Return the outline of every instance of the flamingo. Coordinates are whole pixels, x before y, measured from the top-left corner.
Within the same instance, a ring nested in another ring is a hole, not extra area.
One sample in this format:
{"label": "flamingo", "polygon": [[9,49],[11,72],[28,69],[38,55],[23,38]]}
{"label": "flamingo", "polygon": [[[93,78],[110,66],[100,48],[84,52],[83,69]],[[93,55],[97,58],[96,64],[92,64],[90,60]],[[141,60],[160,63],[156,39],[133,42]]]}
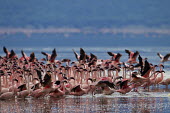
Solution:
{"label": "flamingo", "polygon": [[64,81],[60,82],[61,81],[56,81],[55,84],[60,87],[54,88],[53,92],[52,90],[49,95],[51,96],[49,97],[60,97],[65,95],[66,94],[66,90],[64,85]]}
{"label": "flamingo", "polygon": [[10,53],[6,47],[4,45],[3,50],[6,55],[6,56],[4,57],[9,58]]}
{"label": "flamingo", "polygon": [[[12,92],[6,92],[0,95],[0,100],[9,100],[9,99],[15,99],[15,97],[16,97],[17,93],[15,90],[13,90]],[[0,84],[1,84],[1,80],[0,80]],[[0,78],[1,79],[1,77]],[[1,87],[0,88],[1,89]],[[1,85],[0,85],[1,86]],[[14,89],[14,88],[13,88]],[[1,93],[1,92],[0,93]]]}
{"label": "flamingo", "polygon": [[19,91],[18,93],[17,91],[17,97],[20,98],[24,98],[28,96],[29,94],[29,90],[27,90],[26,84],[24,84],[18,87]]}
{"label": "flamingo", "polygon": [[79,64],[81,61],[81,63],[85,62],[87,54],[86,56],[86,54],[84,50],[82,49],[84,48],[80,48],[80,56],[76,51],[75,53],[74,49],[72,49],[74,53],[77,60],[78,62],[79,60]]}
{"label": "flamingo", "polygon": [[114,84],[110,82],[105,80],[102,80],[98,82],[95,86],[97,87],[101,87],[102,89],[103,94],[106,95],[110,95],[115,92],[115,88],[114,90],[115,86]]}
{"label": "flamingo", "polygon": [[137,63],[136,59],[139,54],[139,52],[138,51],[134,52],[133,52],[129,50],[126,50],[125,48],[125,52],[128,53],[129,57],[129,58],[127,62],[128,63],[132,64]]}
{"label": "flamingo", "polygon": [[13,91],[14,92],[6,92],[0,95],[0,100],[3,100],[14,99],[17,94],[17,93]]}
{"label": "flamingo", "polygon": [[111,60],[114,60],[117,55],[116,53],[110,52],[106,52],[111,56]]}
{"label": "flamingo", "polygon": [[41,71],[37,70],[37,73],[40,80],[40,82],[43,87],[43,88],[35,90],[36,91],[31,92],[30,96],[35,97],[33,98],[37,98],[42,97],[46,95],[55,89],[52,88],[52,81],[51,83],[52,79],[51,81],[51,75],[48,73],[45,74],[44,79],[42,79],[42,76]]}
{"label": "flamingo", "polygon": [[30,59],[22,49],[21,51],[22,57],[18,60],[24,61],[24,59],[27,63],[29,59]]}
{"label": "flamingo", "polygon": [[164,80],[159,83],[159,84],[167,86],[165,87],[168,88],[168,86],[170,83],[170,78],[168,78]]}
{"label": "flamingo", "polygon": [[73,87],[70,92],[70,95],[79,96],[81,96],[85,94],[89,94],[88,93],[91,89],[93,86],[91,85],[89,85],[88,89],[84,89],[79,86],[81,85],[76,85],[78,86]]}
{"label": "flamingo", "polygon": [[57,56],[56,49],[53,50],[51,55],[47,53],[43,52],[40,52],[47,57],[46,58],[47,63],[54,63],[55,59]]}
{"label": "flamingo", "polygon": [[129,92],[134,88],[135,88],[136,84],[134,84],[128,85],[128,81],[130,80],[127,79],[123,79],[120,84],[120,89],[119,89],[115,91],[123,94],[125,94]]}
{"label": "flamingo", "polygon": [[161,64],[160,65],[160,70],[161,76],[156,78],[155,80],[155,84],[159,85],[159,84],[163,79],[164,75],[163,77],[163,71],[165,74],[165,70],[164,72],[161,67],[165,67]]}
{"label": "flamingo", "polygon": [[111,58],[112,60],[117,62],[118,64],[120,61],[120,57],[123,55],[119,53],[115,54],[117,53],[107,52],[110,56],[113,56]]}
{"label": "flamingo", "polygon": [[169,53],[164,56],[159,53],[156,54],[160,57],[161,60],[159,61],[163,63],[169,61],[170,61],[169,59],[170,55],[170,53]]}

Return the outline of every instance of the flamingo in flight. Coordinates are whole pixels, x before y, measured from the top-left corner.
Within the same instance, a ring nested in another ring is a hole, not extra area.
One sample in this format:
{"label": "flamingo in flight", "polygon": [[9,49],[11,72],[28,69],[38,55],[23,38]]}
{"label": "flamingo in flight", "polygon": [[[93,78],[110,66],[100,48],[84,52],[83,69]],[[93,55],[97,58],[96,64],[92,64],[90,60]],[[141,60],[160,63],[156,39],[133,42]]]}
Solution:
{"label": "flamingo in flight", "polygon": [[55,59],[57,56],[56,49],[53,50],[51,55],[47,53],[43,52],[41,52],[42,54],[46,56],[46,61],[51,62],[49,63],[54,63]]}
{"label": "flamingo in flight", "polygon": [[139,54],[139,52],[138,51],[134,52],[133,52],[129,50],[126,50],[125,48],[125,52],[128,53],[129,57],[129,58],[127,62],[128,63],[132,64],[137,63],[136,59]]}
{"label": "flamingo in flight", "polygon": [[80,56],[77,52],[76,53],[74,49],[72,49],[74,53],[77,60],[78,61],[80,62],[81,61],[85,62],[86,58],[86,56],[87,56],[85,52],[81,47],[80,50]]}
{"label": "flamingo in flight", "polygon": [[164,56],[159,53],[156,54],[160,57],[161,61],[159,61],[163,63],[169,61],[170,61],[169,59],[170,55],[170,53],[169,53]]}
{"label": "flamingo in flight", "polygon": [[122,55],[119,53],[115,54],[117,53],[109,52],[107,52],[111,57],[112,55],[111,59],[113,60],[117,60],[119,57],[119,60]]}
{"label": "flamingo in flight", "polygon": [[14,50],[10,50],[12,51],[10,53],[7,48],[6,48],[4,45],[3,50],[6,55],[6,58],[17,58],[16,53],[15,54]]}

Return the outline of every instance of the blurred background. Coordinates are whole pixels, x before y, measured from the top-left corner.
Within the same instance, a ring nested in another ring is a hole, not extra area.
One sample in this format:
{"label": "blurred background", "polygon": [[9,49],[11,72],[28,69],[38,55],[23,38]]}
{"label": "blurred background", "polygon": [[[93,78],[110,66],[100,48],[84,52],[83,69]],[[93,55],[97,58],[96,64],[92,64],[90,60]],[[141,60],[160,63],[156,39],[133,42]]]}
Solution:
{"label": "blurred background", "polygon": [[169,8],[170,0],[164,0],[163,1],[157,0],[138,0],[140,1],[132,0],[125,1],[121,0],[107,0],[103,1],[95,0],[49,0],[31,0],[27,1],[21,0],[0,0],[0,47],[6,46],[8,47],[25,46],[29,47],[36,46],[50,46],[54,47],[59,46],[74,46],[78,47],[93,46],[112,46],[116,47],[123,46],[170,46],[170,17]]}

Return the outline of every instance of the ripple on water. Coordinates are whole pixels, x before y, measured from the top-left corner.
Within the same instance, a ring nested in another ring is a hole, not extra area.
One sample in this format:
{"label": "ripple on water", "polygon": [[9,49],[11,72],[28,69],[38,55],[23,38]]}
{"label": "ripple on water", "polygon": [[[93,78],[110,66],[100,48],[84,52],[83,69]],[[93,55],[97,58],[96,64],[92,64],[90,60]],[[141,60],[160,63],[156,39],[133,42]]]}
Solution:
{"label": "ripple on water", "polygon": [[67,113],[74,112],[78,113],[87,112],[111,112],[162,112],[168,112],[170,109],[170,101],[169,92],[153,92],[155,91],[149,92],[138,92],[140,93],[132,92],[126,94],[112,93],[114,94],[108,96],[99,94],[97,94],[94,96],[90,95],[78,96],[66,96],[62,98],[51,98],[31,99],[33,98],[20,99],[4,101],[0,101],[0,107],[1,113],[10,113],[17,112],[21,113],[24,112],[24,113],[49,112],[53,113],[60,112]]}

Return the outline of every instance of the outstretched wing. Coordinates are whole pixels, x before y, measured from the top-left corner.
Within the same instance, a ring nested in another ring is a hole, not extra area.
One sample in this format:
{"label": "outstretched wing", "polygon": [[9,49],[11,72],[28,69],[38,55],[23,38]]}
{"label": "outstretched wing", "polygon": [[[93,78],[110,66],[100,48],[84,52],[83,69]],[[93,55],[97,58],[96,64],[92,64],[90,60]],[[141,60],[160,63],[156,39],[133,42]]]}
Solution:
{"label": "outstretched wing", "polygon": [[125,49],[125,52],[128,53],[130,59],[130,55],[131,51]]}
{"label": "outstretched wing", "polygon": [[75,52],[74,49],[72,49],[74,53],[77,60],[78,61],[79,60],[79,56],[78,53]]}
{"label": "outstretched wing", "polygon": [[162,59],[164,56],[159,53],[156,54]]}
{"label": "outstretched wing", "polygon": [[139,55],[138,59],[139,61],[139,65],[141,68],[140,72],[142,75],[143,65],[143,60],[141,56]]}
{"label": "outstretched wing", "polygon": [[122,55],[123,54],[117,53],[117,56],[116,54],[115,60],[119,60]]}
{"label": "outstretched wing", "polygon": [[111,52],[107,52],[110,56],[114,56],[115,54]]}
{"label": "outstretched wing", "polygon": [[21,53],[24,58],[28,56],[23,52],[25,51],[21,50]]}
{"label": "outstretched wing", "polygon": [[98,60],[97,59],[97,56],[91,53],[90,54],[90,61],[94,59]]}
{"label": "outstretched wing", "polygon": [[170,53],[169,53],[165,55],[164,58],[166,60],[168,60],[170,56]]}
{"label": "outstretched wing", "polygon": [[144,68],[142,72],[141,76],[144,76],[148,71],[149,69],[150,71],[150,67],[151,68],[149,63],[146,59],[145,62]]}
{"label": "outstretched wing", "polygon": [[138,56],[140,54],[138,53],[140,52],[136,51],[133,56],[132,58],[134,58]]}
{"label": "outstretched wing", "polygon": [[41,52],[42,54],[46,56],[46,60],[48,61],[49,60],[48,56],[50,55],[44,52]]}
{"label": "outstretched wing", "polygon": [[75,86],[75,87],[71,89],[71,92],[77,92],[75,91],[80,89],[80,85],[79,85]]}
{"label": "outstretched wing", "polygon": [[52,54],[50,60],[50,61],[54,62],[54,61],[57,56],[56,50],[55,48],[52,52]]}
{"label": "outstretched wing", "polygon": [[128,84],[128,80],[123,80],[125,81],[121,81],[120,86],[120,88],[124,88],[122,87],[125,86]]}
{"label": "outstretched wing", "polygon": [[8,54],[9,51],[8,50],[4,45],[3,49],[4,53]]}
{"label": "outstretched wing", "polygon": [[13,51],[15,50],[11,50],[11,52],[9,56],[9,58],[11,58],[17,54]]}
{"label": "outstretched wing", "polygon": [[85,51],[81,48],[80,49],[80,60],[84,60],[83,61],[86,59],[86,55]]}
{"label": "outstretched wing", "polygon": [[51,76],[50,75],[46,73],[43,80],[42,85],[45,86],[49,84],[50,82],[51,84]]}
{"label": "outstretched wing", "polygon": [[30,55],[30,59],[29,62],[33,62],[35,58],[35,55],[33,51]]}
{"label": "outstretched wing", "polygon": [[36,70],[39,80],[42,81],[42,75],[40,70]]}

